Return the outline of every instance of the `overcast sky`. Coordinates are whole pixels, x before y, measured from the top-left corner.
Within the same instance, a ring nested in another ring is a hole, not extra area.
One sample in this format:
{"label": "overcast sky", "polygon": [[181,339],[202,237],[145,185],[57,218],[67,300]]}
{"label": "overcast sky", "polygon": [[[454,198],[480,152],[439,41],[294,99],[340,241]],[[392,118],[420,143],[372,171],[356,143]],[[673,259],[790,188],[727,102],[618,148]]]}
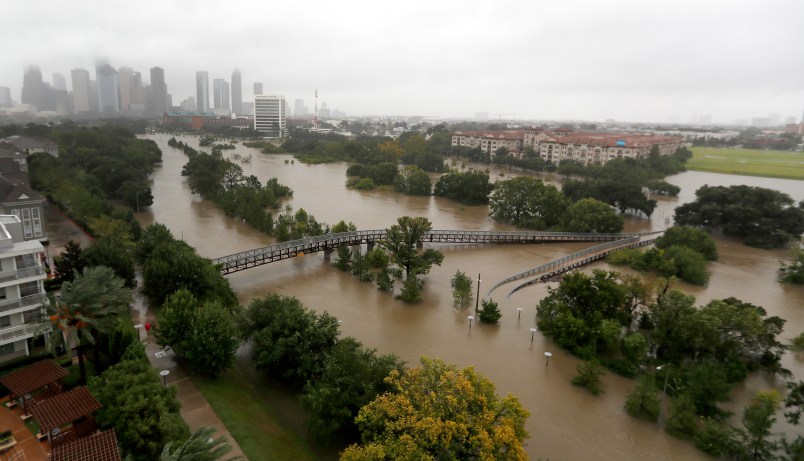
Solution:
{"label": "overcast sky", "polygon": [[195,71],[207,70],[211,78],[229,79],[235,67],[242,72],[244,101],[251,97],[253,81],[264,82],[265,92],[285,95],[291,105],[299,97],[311,108],[316,87],[321,101],[350,115],[370,114],[474,117],[476,112],[488,112],[491,118],[669,121],[689,122],[694,115],[710,114],[715,122],[727,122],[775,113],[800,119],[804,110],[804,6],[800,0],[721,0],[627,1],[623,0],[421,1],[234,1],[3,0],[3,24],[0,28],[0,86],[10,86],[14,100],[19,100],[25,66],[38,65],[49,83],[55,71],[65,75],[70,90],[70,69],[84,67],[93,75],[96,59],[107,59],[115,67],[128,66],[140,71],[147,82],[150,66],[164,67],[168,89],[175,104],[195,93]]}

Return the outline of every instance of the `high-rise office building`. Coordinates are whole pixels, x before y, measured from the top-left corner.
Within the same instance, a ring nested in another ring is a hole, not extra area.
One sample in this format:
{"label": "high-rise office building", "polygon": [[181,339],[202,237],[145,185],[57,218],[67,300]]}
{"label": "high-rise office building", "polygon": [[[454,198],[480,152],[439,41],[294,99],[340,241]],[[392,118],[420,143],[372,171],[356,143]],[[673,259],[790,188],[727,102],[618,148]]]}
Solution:
{"label": "high-rise office building", "polygon": [[63,91],[67,91],[66,83],[66,79],[65,76],[59,73],[53,73],[53,87],[57,90]]}
{"label": "high-rise office building", "polygon": [[22,90],[21,95],[21,102],[24,104],[29,104],[36,107],[37,111],[55,110],[55,104],[51,92],[47,85],[43,81],[41,71],[37,66],[31,66],[25,70]]}
{"label": "high-rise office building", "polygon": [[229,96],[229,84],[223,79],[213,79],[213,96],[214,108],[217,110],[226,111],[230,111]]}
{"label": "high-rise office building", "polygon": [[307,115],[307,109],[302,99],[296,99],[294,102],[294,116],[297,117]]}
{"label": "high-rise office building", "polygon": [[263,93],[263,84],[256,81],[253,85],[253,93],[255,96],[264,94]]}
{"label": "high-rise office building", "polygon": [[150,93],[151,98],[148,112],[150,116],[160,116],[169,109],[166,85],[164,71],[161,67],[154,67],[150,69],[151,90]]}
{"label": "high-rise office building", "polygon": [[285,136],[286,132],[286,105],[284,96],[278,95],[256,95],[254,103],[254,127],[256,131],[263,133],[267,137],[280,138]]}
{"label": "high-rise office building", "polygon": [[10,88],[2,86],[0,86],[0,108],[5,108],[12,107],[12,102]]}
{"label": "high-rise office building", "polygon": [[120,99],[118,79],[118,73],[116,69],[106,62],[101,62],[96,65],[96,75],[98,91],[98,110],[102,113],[116,113],[120,112]]}
{"label": "high-rise office building", "polygon": [[240,72],[237,68],[233,72],[231,80],[231,109],[233,113],[238,114],[243,114],[242,99],[242,81]]}
{"label": "high-rise office building", "polygon": [[91,104],[90,76],[88,71],[84,69],[73,69],[71,72],[73,109],[76,114],[86,113],[95,110]]}
{"label": "high-rise office building", "polygon": [[196,89],[197,91],[196,100],[198,111],[205,112],[210,109],[209,98],[209,80],[207,71],[198,71],[196,74]]}
{"label": "high-rise office building", "polygon": [[118,78],[120,107],[120,111],[124,113],[129,113],[130,111],[131,100],[133,84],[133,76],[134,72],[132,68],[126,67],[120,67],[118,70]]}

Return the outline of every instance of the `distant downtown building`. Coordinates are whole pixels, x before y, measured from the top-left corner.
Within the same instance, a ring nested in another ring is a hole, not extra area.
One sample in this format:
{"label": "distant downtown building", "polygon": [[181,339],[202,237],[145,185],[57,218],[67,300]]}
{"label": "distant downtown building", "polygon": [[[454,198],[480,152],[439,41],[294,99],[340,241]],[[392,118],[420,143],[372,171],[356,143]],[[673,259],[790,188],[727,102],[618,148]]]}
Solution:
{"label": "distant downtown building", "polygon": [[148,99],[147,110],[150,116],[160,116],[165,112],[169,110],[167,91],[164,70],[160,67],[152,67],[150,70],[150,91],[148,95]]}
{"label": "distant downtown building", "polygon": [[73,109],[76,114],[86,113],[95,110],[91,106],[91,89],[89,72],[85,69],[73,69],[71,72],[73,104]]}
{"label": "distant downtown building", "polygon": [[235,69],[232,74],[231,81],[231,111],[235,114],[244,114],[242,104],[242,80],[240,72],[238,69]]}
{"label": "distant downtown building", "polygon": [[284,96],[278,95],[255,95],[254,108],[254,129],[267,137],[276,138],[285,137],[287,128],[286,121],[286,105]]}
{"label": "distant downtown building", "polygon": [[0,108],[12,107],[12,103],[11,92],[10,88],[4,86],[0,86]]}
{"label": "distant downtown building", "polygon": [[253,83],[253,93],[255,96],[264,94],[263,93],[263,84],[258,82],[254,82],[256,83]]}
{"label": "distant downtown building", "polygon": [[96,77],[98,88],[98,110],[102,113],[116,113],[120,112],[120,101],[118,77],[118,73],[109,63],[100,63],[96,65]]}
{"label": "distant downtown building", "polygon": [[196,104],[199,112],[206,112],[210,110],[209,97],[209,79],[207,71],[198,71],[196,74]]}
{"label": "distant downtown building", "polygon": [[214,110],[230,112],[229,95],[229,84],[223,79],[213,79],[213,96]]}

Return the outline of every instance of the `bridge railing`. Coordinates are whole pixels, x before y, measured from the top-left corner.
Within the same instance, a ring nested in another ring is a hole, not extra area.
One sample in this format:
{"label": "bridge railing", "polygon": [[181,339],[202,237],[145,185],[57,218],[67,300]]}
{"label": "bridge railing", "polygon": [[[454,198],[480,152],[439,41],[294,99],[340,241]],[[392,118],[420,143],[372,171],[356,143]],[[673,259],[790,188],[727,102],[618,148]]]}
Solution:
{"label": "bridge railing", "polygon": [[536,275],[545,272],[549,272],[553,269],[562,266],[568,262],[578,259],[590,254],[614,247],[621,246],[638,241],[641,237],[639,236],[634,236],[607,242],[587,248],[534,268],[514,275],[502,280],[496,284],[488,291],[487,296],[490,296],[493,291],[503,285],[511,282]]}

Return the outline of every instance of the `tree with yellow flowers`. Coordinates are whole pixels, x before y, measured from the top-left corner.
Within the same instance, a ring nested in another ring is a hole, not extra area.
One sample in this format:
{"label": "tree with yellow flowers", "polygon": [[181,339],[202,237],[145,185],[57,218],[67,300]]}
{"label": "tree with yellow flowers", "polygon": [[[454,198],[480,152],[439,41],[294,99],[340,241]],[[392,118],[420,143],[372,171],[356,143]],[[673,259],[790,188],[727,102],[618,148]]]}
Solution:
{"label": "tree with yellow flowers", "polygon": [[494,384],[470,367],[462,369],[439,360],[422,356],[420,367],[407,369],[401,373],[394,369],[386,380],[393,390],[379,396],[360,410],[356,420],[364,443],[351,445],[341,455],[341,461],[374,460],[435,460],[521,460],[528,459],[521,442],[528,436],[523,426],[529,414],[514,396],[499,397],[495,392]]}

